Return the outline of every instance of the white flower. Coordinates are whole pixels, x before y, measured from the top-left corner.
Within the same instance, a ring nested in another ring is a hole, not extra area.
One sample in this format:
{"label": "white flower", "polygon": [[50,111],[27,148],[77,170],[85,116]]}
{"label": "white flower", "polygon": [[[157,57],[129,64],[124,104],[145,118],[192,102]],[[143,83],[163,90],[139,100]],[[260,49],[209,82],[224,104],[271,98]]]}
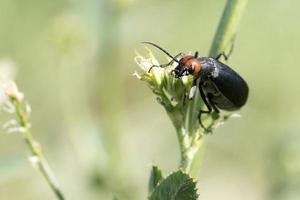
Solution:
{"label": "white flower", "polygon": [[139,79],[141,79],[146,76],[153,80],[159,85],[161,84],[162,80],[166,74],[167,73],[166,68],[157,67],[160,65],[160,64],[156,58],[155,58],[150,50],[146,48],[147,52],[148,50],[148,55],[149,56],[145,57],[136,52],[137,56],[133,59],[144,72],[144,73],[145,74],[141,75],[136,72],[133,74]]}
{"label": "white flower", "polygon": [[0,97],[3,102],[7,101],[7,97],[15,99],[20,102],[23,101],[24,97],[24,94],[18,90],[18,88],[15,82],[11,80],[7,81],[0,83]]}
{"label": "white flower", "polygon": [[0,105],[6,104],[9,100],[11,98],[13,98],[20,102],[22,101],[24,97],[23,93],[19,92],[19,91],[14,81],[12,81],[15,77],[15,66],[14,62],[8,59],[3,59],[1,60],[0,61]]}

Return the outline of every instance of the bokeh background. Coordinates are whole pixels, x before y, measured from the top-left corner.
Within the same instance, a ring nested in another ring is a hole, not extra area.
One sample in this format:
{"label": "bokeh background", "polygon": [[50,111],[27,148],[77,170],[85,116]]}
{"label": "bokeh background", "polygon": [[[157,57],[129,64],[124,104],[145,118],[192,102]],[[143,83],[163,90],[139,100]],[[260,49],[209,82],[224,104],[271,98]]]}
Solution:
{"label": "bokeh background", "polygon": [[[162,107],[157,103],[154,96],[146,86],[131,75],[138,68],[133,60],[135,49],[144,52],[142,41],[151,41],[159,44],[174,54],[180,52],[199,51],[202,56],[208,52],[226,0],[168,0],[164,1],[154,0],[55,0],[49,1],[27,0],[0,0],[0,66],[6,66],[15,72],[17,83],[32,106],[32,116],[33,134],[42,145],[45,153],[60,182],[61,187],[68,199],[111,199],[116,196],[123,200],[135,200],[146,199],[149,173],[152,164],[158,164],[166,174],[177,168],[179,157],[176,134]],[[250,87],[250,94],[248,103],[241,111],[242,118],[232,119],[213,134],[206,137],[206,147],[198,183],[200,199],[207,200],[229,199],[234,200],[294,200],[300,198],[300,100],[299,58],[300,46],[300,0],[250,0],[239,28],[234,51],[229,64],[246,79]],[[0,140],[0,199],[9,200],[56,199],[38,171],[34,170],[28,161],[28,152],[20,134],[7,134],[1,129]],[[157,57],[165,62],[165,57],[161,52],[153,50]],[[1,111],[1,124],[8,115]]]}

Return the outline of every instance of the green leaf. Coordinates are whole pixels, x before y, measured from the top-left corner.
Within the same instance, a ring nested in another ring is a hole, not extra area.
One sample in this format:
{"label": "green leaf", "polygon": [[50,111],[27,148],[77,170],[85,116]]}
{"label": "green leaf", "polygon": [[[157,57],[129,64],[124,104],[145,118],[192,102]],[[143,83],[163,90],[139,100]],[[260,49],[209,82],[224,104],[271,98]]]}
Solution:
{"label": "green leaf", "polygon": [[151,174],[150,177],[148,187],[149,193],[152,193],[154,189],[159,183],[163,178],[163,176],[161,170],[156,166],[152,166]]}
{"label": "green leaf", "polygon": [[152,193],[149,198],[149,200],[197,200],[198,196],[197,192],[196,183],[189,175],[185,173],[181,170],[178,171],[173,173],[161,181],[157,187],[156,185],[156,187]]}

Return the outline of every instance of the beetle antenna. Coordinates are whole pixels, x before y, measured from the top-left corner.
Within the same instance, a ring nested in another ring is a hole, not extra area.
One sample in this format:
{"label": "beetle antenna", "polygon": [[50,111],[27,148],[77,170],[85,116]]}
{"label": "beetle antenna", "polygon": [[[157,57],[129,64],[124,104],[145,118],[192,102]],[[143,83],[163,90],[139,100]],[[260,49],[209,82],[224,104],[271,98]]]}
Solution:
{"label": "beetle antenna", "polygon": [[176,62],[178,63],[180,62],[169,53],[161,47],[153,43],[149,42],[142,42],[142,43],[151,45],[157,48],[162,51]]}

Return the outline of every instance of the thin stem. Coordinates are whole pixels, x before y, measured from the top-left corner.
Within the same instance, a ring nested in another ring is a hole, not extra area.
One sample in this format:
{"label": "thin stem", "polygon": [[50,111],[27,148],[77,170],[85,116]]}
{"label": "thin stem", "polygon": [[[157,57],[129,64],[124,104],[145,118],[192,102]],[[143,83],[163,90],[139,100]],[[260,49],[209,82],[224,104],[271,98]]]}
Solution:
{"label": "thin stem", "polygon": [[188,151],[187,153],[189,146],[189,139],[188,135],[185,130],[185,129],[180,128],[182,129],[176,129],[177,133],[178,141],[179,141],[180,155],[181,159],[180,164],[180,168],[181,168],[185,171],[189,168],[190,162],[189,164],[190,160],[188,157]]}
{"label": "thin stem", "polygon": [[[185,171],[193,176],[197,175],[199,168],[199,164],[202,158],[197,158],[202,155],[202,150],[204,145],[203,137],[198,128],[197,130],[193,129],[193,125],[197,120],[197,114],[193,111],[201,105],[201,99],[199,95],[196,95],[193,101],[189,103],[186,114],[185,119],[185,123],[179,131],[177,128],[177,134],[184,136],[178,137],[180,145],[181,154],[181,158],[180,167]],[[225,50],[230,47],[230,43],[236,34],[237,28],[247,3],[247,0],[228,0],[225,7],[223,14],[219,23],[218,28],[213,41],[209,55],[212,57],[216,57],[220,52]]]}
{"label": "thin stem", "polygon": [[[186,173],[190,173],[191,176],[195,176],[198,174],[193,172],[195,172],[195,166],[194,168],[196,157],[196,156],[201,148],[203,143],[203,139],[202,137],[198,138],[193,138],[192,141],[190,136],[189,138],[185,138],[181,144],[182,145],[180,149],[181,149],[181,157],[180,168],[182,168]],[[186,137],[187,134],[182,131],[178,131],[178,135],[183,135],[183,137]],[[186,140],[190,139],[189,140],[189,141]]]}
{"label": "thin stem", "polygon": [[36,165],[46,180],[50,187],[56,195],[57,199],[61,200],[65,199],[63,194],[58,185],[56,178],[53,173],[45,157],[44,156],[40,146],[39,145],[34,139],[31,132],[30,125],[28,121],[27,117],[22,108],[21,102],[15,99],[12,99],[13,103],[15,104],[16,114],[18,118],[20,126],[24,131],[24,139],[32,155],[34,160],[33,161]]}
{"label": "thin stem", "polygon": [[231,44],[230,44],[232,40],[236,34],[238,26],[244,12],[247,2],[247,0],[227,0],[227,2],[217,29],[210,51],[209,55],[212,57],[216,57],[221,51],[225,51],[226,49],[230,48]]}

